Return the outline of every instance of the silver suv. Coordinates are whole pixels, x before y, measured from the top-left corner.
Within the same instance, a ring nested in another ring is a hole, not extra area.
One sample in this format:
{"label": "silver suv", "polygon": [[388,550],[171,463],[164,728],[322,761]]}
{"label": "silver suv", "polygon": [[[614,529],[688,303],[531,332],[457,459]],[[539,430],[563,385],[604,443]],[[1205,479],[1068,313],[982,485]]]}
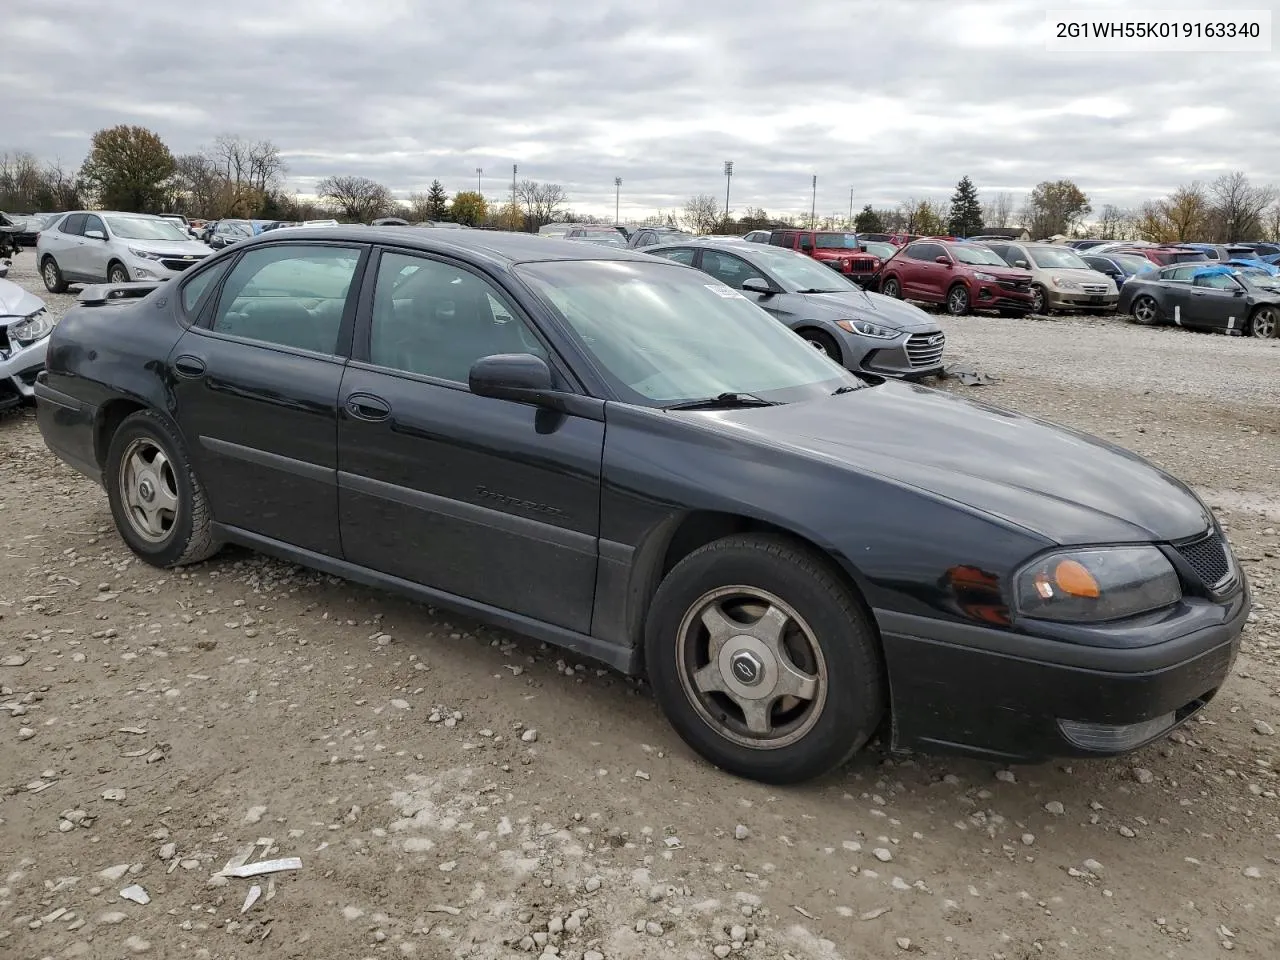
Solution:
{"label": "silver suv", "polygon": [[40,232],[37,247],[37,262],[47,290],[56,293],[64,292],[69,283],[98,282],[118,283],[161,280],[172,278],[212,253],[209,246],[193,239],[171,221],[145,214],[99,211],[77,211],[63,215]]}

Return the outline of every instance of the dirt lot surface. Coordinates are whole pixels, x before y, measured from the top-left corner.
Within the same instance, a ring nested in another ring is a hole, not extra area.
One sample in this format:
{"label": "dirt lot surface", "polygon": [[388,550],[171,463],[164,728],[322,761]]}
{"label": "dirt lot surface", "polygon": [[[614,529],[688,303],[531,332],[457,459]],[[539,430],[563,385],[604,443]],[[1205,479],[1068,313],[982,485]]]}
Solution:
{"label": "dirt lot surface", "polygon": [[[1143,453],[1195,485],[1219,512],[1255,588],[1256,606],[1234,677],[1196,723],[1127,759],[1000,770],[984,763],[868,752],[837,776],[798,789],[773,789],[723,776],[691,754],[667,727],[645,687],[521,638],[237,549],[179,573],[139,564],[115,536],[104,494],[47,454],[29,411],[0,420],[0,958],[333,958],[780,958],[1175,958],[1280,957],[1280,535],[1280,343],[1131,327],[1120,320],[944,319],[954,360],[1001,378],[992,386],[947,388],[1085,429]],[[250,879],[215,876],[243,847],[258,843],[252,857],[300,857],[301,869]],[[37,291],[28,252],[10,277]]]}

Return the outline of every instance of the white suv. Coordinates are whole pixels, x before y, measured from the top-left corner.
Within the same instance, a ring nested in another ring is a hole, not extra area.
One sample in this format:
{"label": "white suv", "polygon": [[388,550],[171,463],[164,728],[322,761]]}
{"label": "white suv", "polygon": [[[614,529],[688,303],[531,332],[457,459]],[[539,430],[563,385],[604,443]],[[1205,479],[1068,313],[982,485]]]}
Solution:
{"label": "white suv", "polygon": [[98,282],[119,283],[162,280],[176,276],[212,253],[210,246],[191,238],[174,222],[151,215],[102,211],[78,211],[63,215],[40,232],[37,244],[37,262],[47,289],[55,293],[64,292],[69,283]]}

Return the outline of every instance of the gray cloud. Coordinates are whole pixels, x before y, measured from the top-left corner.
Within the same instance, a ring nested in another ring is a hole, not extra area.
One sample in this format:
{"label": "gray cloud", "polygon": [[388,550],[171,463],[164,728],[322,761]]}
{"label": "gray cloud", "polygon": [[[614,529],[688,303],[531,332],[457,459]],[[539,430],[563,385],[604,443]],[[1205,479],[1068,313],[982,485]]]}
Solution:
{"label": "gray cloud", "polygon": [[[722,160],[734,159],[733,205],[799,213],[809,209],[811,175],[819,175],[818,210],[847,211],[851,187],[856,204],[892,205],[907,196],[944,198],[964,173],[985,190],[1024,192],[1040,180],[1072,177],[1100,203],[1133,204],[1192,179],[1241,168],[1256,181],[1280,184],[1280,141],[1274,106],[1280,63],[1274,56],[1215,54],[1065,54],[1045,50],[1043,4],[998,0],[966,5],[940,0],[811,0],[781,4],[768,0],[606,0],[565,7],[528,0],[478,0],[469,4],[399,0],[224,0],[203,6],[146,0],[114,5],[88,0],[6,0],[6,55],[0,59],[0,149],[26,149],[73,166],[83,157],[93,130],[122,122],[151,126],[178,152],[193,151],[223,132],[273,140],[287,157],[291,184],[304,192],[329,173],[374,176],[402,194],[440,178],[450,190],[474,188],[476,166],[485,169],[484,192],[501,197],[515,162],[522,176],[561,183],[579,211],[613,212],[613,177],[623,176],[623,212],[638,215],[679,206],[693,192],[723,193]],[[1074,0],[1115,14],[1148,4]],[[1204,10],[1204,4],[1166,2],[1160,6]]]}

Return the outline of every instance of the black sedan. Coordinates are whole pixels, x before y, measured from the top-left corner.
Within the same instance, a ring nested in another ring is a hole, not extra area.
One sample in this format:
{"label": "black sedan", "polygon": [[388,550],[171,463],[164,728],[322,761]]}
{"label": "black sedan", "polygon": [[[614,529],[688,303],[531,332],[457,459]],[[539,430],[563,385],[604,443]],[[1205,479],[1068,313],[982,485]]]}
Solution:
{"label": "black sedan", "polygon": [[1122,289],[1119,310],[1141,325],[1173,324],[1193,328],[1245,334],[1261,339],[1273,339],[1280,335],[1280,279],[1263,273],[1222,265],[1186,264],[1167,267],[1131,278]]}
{"label": "black sedan", "polygon": [[725,770],[775,783],[800,781],[839,766],[882,728],[893,748],[941,749],[1012,760],[1118,754],[1158,738],[1199,710],[1227,679],[1251,605],[1246,582],[1213,515],[1190,489],[1134,454],[1061,428],[921,386],[847,372],[736,291],[697,271],[629,250],[515,234],[341,227],[270,233],[240,242],[166,284],[88,288],[52,335],[38,392],[38,424],[49,448],[104,487],[120,536],[141,559],[164,568],[206,560],[228,541],[437,604],[647,676],[666,714],[686,742]]}

